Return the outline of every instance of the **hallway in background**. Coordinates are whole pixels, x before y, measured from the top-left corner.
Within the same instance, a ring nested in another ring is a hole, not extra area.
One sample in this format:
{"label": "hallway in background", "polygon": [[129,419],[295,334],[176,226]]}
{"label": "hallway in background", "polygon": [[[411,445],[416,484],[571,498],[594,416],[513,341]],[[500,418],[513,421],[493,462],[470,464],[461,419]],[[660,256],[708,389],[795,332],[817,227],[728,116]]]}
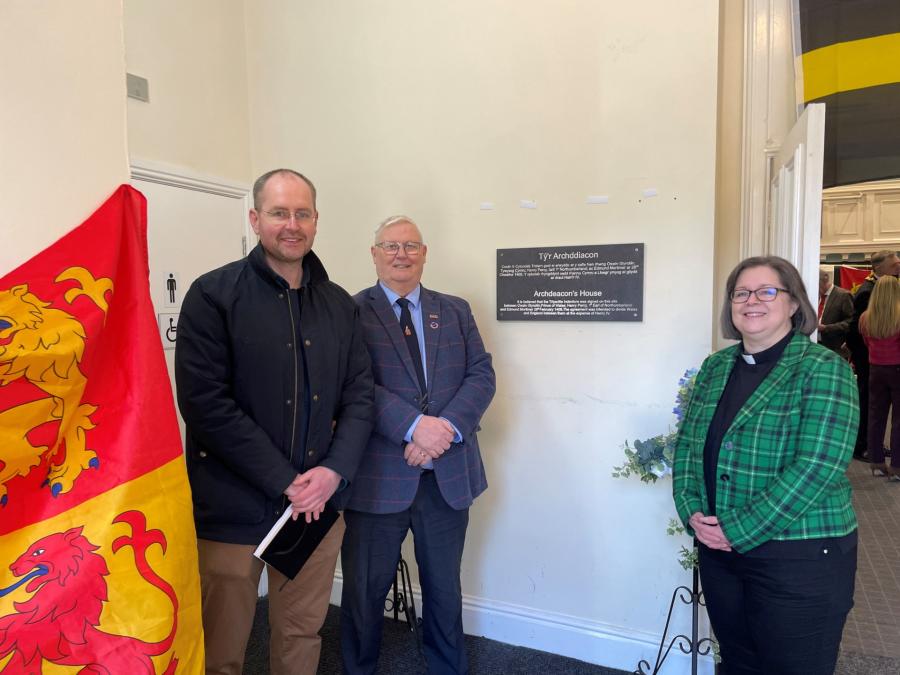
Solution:
{"label": "hallway in background", "polygon": [[848,618],[842,641],[842,652],[893,658],[893,673],[900,673],[900,563],[900,483],[888,481],[886,477],[872,477],[869,464],[853,461],[848,472],[854,492],[853,500],[859,521],[860,544],[854,601],[855,605]]}

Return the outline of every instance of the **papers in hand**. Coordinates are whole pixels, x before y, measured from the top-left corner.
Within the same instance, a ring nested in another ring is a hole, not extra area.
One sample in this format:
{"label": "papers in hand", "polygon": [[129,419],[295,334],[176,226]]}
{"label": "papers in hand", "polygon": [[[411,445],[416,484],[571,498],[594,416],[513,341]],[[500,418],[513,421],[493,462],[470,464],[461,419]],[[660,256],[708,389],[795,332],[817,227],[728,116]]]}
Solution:
{"label": "papers in hand", "polygon": [[294,578],[339,517],[339,512],[329,504],[317,519],[307,523],[302,513],[296,520],[292,520],[292,510],[288,507],[256,549],[254,555],[276,569],[290,579]]}

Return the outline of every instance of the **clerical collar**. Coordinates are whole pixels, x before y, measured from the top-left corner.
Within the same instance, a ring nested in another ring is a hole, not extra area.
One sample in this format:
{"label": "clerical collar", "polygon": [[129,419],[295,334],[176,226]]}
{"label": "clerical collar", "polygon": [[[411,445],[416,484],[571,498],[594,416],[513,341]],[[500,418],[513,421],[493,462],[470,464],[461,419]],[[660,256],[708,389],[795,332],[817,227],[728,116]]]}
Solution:
{"label": "clerical collar", "polygon": [[750,365],[757,365],[777,361],[794,335],[794,331],[791,330],[778,342],[772,346],[762,351],[755,354],[749,354],[745,353],[743,343],[741,343],[739,353],[744,362]]}

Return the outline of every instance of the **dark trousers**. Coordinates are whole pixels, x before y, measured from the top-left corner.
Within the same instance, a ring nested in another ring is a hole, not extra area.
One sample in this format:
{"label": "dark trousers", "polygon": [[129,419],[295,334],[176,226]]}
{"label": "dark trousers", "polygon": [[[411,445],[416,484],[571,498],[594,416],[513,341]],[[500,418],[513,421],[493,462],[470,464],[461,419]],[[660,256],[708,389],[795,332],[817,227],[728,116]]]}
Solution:
{"label": "dark trousers", "polygon": [[853,362],[857,378],[857,382],[860,414],[858,431],[854,454],[861,454],[867,449],[868,441],[869,382],[870,372],[870,367],[867,350],[858,350],[853,352]]}
{"label": "dark trousers", "polygon": [[868,428],[868,448],[871,461],[878,464],[884,463],[883,445],[889,410],[893,404],[894,415],[892,419],[890,442],[892,467],[900,469],[900,365],[871,365],[869,373]]}
{"label": "dark trousers", "polygon": [[395,577],[402,542],[411,528],[422,593],[422,636],[428,671],[431,675],[460,675],[468,672],[463,633],[460,569],[468,518],[468,509],[456,511],[448,506],[441,495],[433,473],[428,471],[422,474],[416,496],[408,509],[393,514],[373,514],[345,509],[346,532],[341,551],[343,582],[341,609],[341,648],[345,674],[356,675],[375,673],[381,644],[385,599]]}
{"label": "dark trousers", "polygon": [[853,603],[857,548],[842,553],[838,548],[820,550],[817,559],[755,558],[732,552],[714,551],[700,545],[699,568],[703,592],[712,627],[719,644],[722,661],[719,675],[831,675],[834,671],[844,623]]}

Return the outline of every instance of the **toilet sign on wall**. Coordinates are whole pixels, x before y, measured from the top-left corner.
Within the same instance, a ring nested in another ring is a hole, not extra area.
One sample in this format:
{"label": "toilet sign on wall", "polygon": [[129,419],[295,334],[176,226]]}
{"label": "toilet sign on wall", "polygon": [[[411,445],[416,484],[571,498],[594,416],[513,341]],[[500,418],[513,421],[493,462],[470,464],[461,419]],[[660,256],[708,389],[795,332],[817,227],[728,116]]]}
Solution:
{"label": "toilet sign on wall", "polygon": [[166,307],[179,307],[181,301],[182,289],[177,272],[164,272],[157,283],[156,294],[161,301],[161,306]]}
{"label": "toilet sign on wall", "polygon": [[174,350],[177,338],[177,329],[179,313],[160,313],[158,316],[158,322],[161,340],[165,350]]}

